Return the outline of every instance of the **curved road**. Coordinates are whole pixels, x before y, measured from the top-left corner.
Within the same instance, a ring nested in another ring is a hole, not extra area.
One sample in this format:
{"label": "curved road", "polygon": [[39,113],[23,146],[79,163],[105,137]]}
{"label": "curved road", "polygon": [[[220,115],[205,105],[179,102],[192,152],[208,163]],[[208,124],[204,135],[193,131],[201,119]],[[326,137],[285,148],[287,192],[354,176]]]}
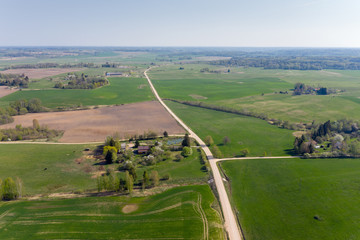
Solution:
{"label": "curved road", "polygon": [[244,238],[241,233],[237,224],[237,221],[233,212],[223,181],[218,168],[216,164],[217,160],[213,156],[209,149],[201,139],[201,138],[196,135],[182,120],[175,115],[171,109],[167,107],[167,106],[162,100],[158,94],[146,72],[152,68],[148,68],[144,73],[144,74],[147,79],[152,91],[158,100],[162,105],[172,116],[185,130],[189,132],[190,136],[196,140],[204,151],[210,163],[211,169],[213,173],[215,184],[219,195],[221,207],[223,212],[224,220],[225,221],[224,225],[227,232],[230,240],[240,240]]}

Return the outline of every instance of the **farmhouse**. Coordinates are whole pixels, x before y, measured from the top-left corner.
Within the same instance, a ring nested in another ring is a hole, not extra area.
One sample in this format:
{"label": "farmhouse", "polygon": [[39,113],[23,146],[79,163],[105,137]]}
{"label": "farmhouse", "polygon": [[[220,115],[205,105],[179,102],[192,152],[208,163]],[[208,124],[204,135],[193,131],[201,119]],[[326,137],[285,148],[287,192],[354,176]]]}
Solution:
{"label": "farmhouse", "polygon": [[121,143],[121,150],[124,150],[124,152],[127,148],[127,144],[125,143]]}
{"label": "farmhouse", "polygon": [[139,146],[138,149],[138,153],[141,154],[145,154],[149,152],[150,148],[150,146]]}

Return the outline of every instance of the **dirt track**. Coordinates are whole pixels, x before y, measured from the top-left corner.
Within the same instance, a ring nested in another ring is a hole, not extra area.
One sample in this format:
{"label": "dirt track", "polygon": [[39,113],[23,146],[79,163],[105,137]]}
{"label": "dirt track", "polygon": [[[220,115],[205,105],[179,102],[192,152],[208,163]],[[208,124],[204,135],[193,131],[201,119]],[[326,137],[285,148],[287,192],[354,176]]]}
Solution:
{"label": "dirt track", "polygon": [[9,69],[4,71],[0,71],[0,73],[9,74],[24,74],[30,78],[31,79],[39,79],[52,76],[58,75],[64,73],[70,72],[74,72],[82,70],[81,68],[40,68],[38,69]]}
{"label": "dirt track", "polygon": [[46,125],[51,129],[66,130],[59,142],[71,143],[94,142],[102,142],[108,136],[117,133],[122,138],[135,134],[142,134],[146,131],[151,130],[157,132],[160,136],[165,130],[170,134],[182,134],[186,131],[173,119],[159,103],[155,101],[150,102],[145,102],[129,104],[118,106],[105,107],[96,109],[77,111],[42,113],[27,114],[22,116],[14,116],[15,120],[12,124],[1,125],[0,129],[9,128],[13,128],[18,124],[25,126],[32,126],[33,119],[37,119],[41,125]]}
{"label": "dirt track", "polygon": [[11,88],[7,87],[9,86],[0,86],[0,98],[8,95],[12,93],[17,91],[19,89]]}

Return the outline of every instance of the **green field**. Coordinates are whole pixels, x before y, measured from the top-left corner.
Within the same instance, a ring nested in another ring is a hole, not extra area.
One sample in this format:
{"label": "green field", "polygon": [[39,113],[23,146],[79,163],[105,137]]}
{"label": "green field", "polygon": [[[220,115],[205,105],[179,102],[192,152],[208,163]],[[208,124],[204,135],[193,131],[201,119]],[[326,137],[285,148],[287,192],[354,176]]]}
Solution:
{"label": "green field", "polygon": [[[69,199],[51,200],[21,201],[0,203],[0,239],[145,239],[224,239],[221,219],[218,212],[210,206],[217,203],[208,185],[198,185],[174,188],[163,193],[148,197],[93,197]],[[126,214],[122,212],[123,207],[131,204],[138,206],[137,210]]]}
{"label": "green field", "polygon": [[[0,150],[1,154],[0,159],[0,178],[3,179],[10,177],[14,178],[19,177],[23,182],[25,195],[44,194],[63,192],[73,192],[96,191],[96,172],[100,171],[99,168],[117,168],[119,164],[106,165],[103,167],[95,164],[100,163],[92,159],[83,158],[83,150],[89,146],[89,145],[54,145],[32,144],[0,144]],[[153,170],[158,171],[160,178],[166,174],[170,174],[170,180],[162,182],[166,185],[191,184],[199,183],[204,184],[208,179],[208,173],[203,170],[203,166],[200,162],[199,153],[194,149],[192,156],[185,158],[181,162],[171,160],[163,161],[152,166],[146,166],[138,165],[137,172],[138,180],[142,178],[143,171],[147,170],[149,172]],[[80,165],[74,160],[82,158]],[[91,149],[95,149],[95,144],[90,146]]]}
{"label": "green field", "polygon": [[91,90],[75,89],[69,89],[29,90],[19,91],[0,99],[0,106],[6,106],[9,102],[21,99],[39,98],[42,102],[44,106],[51,108],[55,108],[60,106],[64,107],[68,107],[80,105],[84,106],[105,105],[122,104],[135,102],[148,101],[154,99],[153,95],[147,83],[146,79],[142,78],[123,78],[113,77],[109,79],[110,83],[111,84],[100,88]]}
{"label": "green field", "polygon": [[[214,140],[215,144],[217,144],[225,157],[230,157],[239,156],[241,149],[248,148],[250,152],[249,156],[263,156],[265,152],[267,156],[286,155],[290,155],[294,138],[292,135],[292,131],[285,129],[281,129],[275,126],[269,124],[264,120],[227,113],[195,107],[185,105],[168,101],[166,103],[174,112],[178,116],[194,131],[203,139],[209,134]],[[231,143],[227,145],[223,145],[223,138],[226,136],[230,137]]]}
{"label": "green field", "polygon": [[[295,122],[305,122],[335,120],[348,117],[355,118],[360,118],[359,104],[360,90],[360,71],[338,71],[334,70],[312,71],[278,70],[266,70],[259,68],[230,68],[230,73],[225,72],[228,68],[211,65],[199,64],[186,64],[182,65],[170,65],[152,69],[149,74],[161,97],[182,100],[207,102],[221,106],[225,106],[238,109],[245,109],[257,113],[263,113],[268,115],[268,117]],[[322,86],[345,91],[337,95],[321,96],[311,95],[293,96],[291,94],[275,94],[275,92],[284,91],[290,91],[296,82],[302,82],[315,87]],[[201,73],[199,70],[206,67],[212,70],[220,70],[222,73]],[[182,66],[185,70],[178,70]]]}
{"label": "green field", "polygon": [[300,239],[326,239],[330,240],[349,239],[360,239],[360,204],[360,163],[359,159],[262,159],[256,160],[229,161],[220,163],[230,179],[232,200],[239,212],[238,216],[245,234],[246,239],[250,240],[261,239]]}
{"label": "green field", "polygon": [[[32,144],[0,144],[0,150],[1,154],[0,159],[0,178],[3,179],[10,177],[14,178],[18,177],[23,181],[24,195],[43,194],[58,192],[83,191],[89,189],[96,189],[96,182],[91,176],[87,169],[92,166],[92,162],[88,161],[81,164],[76,164],[75,159],[81,157],[83,149],[89,145],[54,145]],[[89,147],[94,148],[94,146]]]}

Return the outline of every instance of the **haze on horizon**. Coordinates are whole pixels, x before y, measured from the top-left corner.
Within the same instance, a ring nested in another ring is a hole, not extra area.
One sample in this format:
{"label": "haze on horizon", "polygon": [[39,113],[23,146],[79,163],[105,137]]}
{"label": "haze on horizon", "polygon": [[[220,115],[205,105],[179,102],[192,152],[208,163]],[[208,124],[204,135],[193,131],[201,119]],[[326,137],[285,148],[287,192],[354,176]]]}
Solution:
{"label": "haze on horizon", "polygon": [[358,28],[360,21],[360,2],[356,0],[291,0],[256,0],[252,1],[240,0],[170,0],[108,0],[104,1],[88,0],[56,0],[52,1],[40,0],[27,1],[23,0],[1,0],[2,13],[0,19],[3,24],[0,37],[0,46],[213,46],[238,47],[360,47],[360,34]]}

